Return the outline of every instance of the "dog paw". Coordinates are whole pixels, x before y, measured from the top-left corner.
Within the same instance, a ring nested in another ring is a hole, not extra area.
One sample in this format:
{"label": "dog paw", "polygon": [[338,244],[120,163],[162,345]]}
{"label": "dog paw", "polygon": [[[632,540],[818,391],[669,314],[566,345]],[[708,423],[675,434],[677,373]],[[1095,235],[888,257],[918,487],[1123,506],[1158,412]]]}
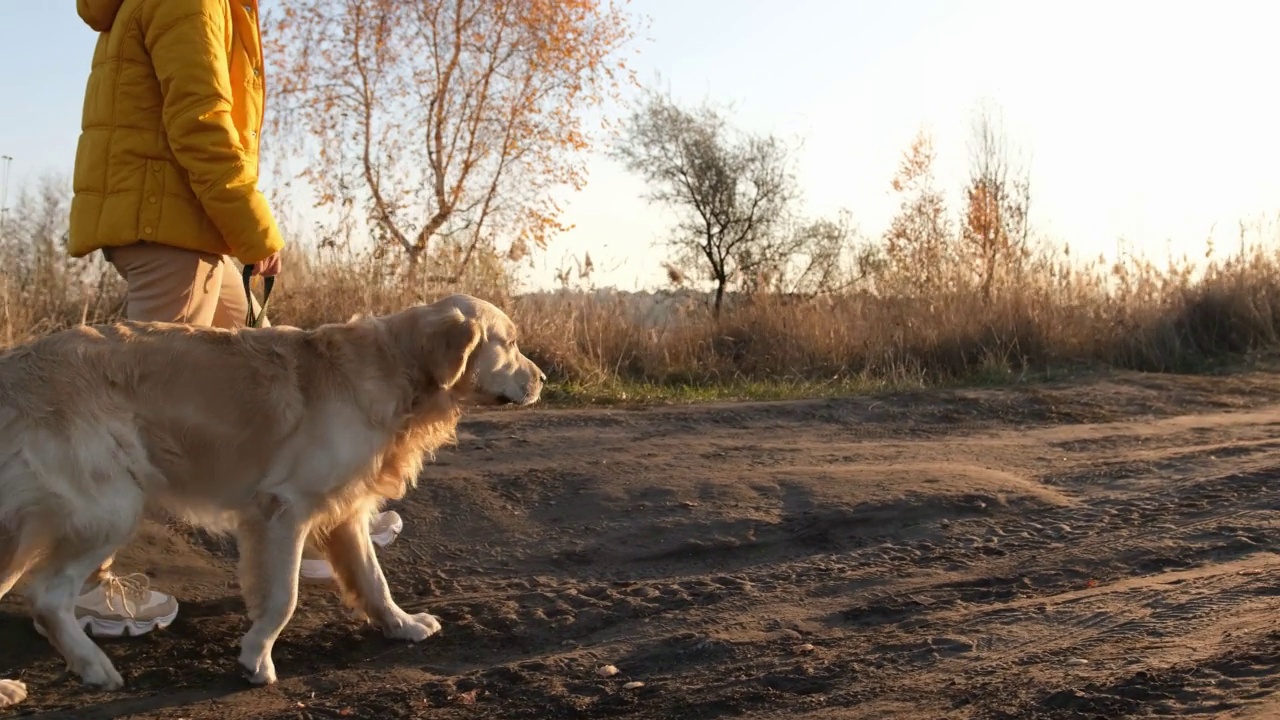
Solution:
{"label": "dog paw", "polygon": [[117,690],[124,686],[124,681],[111,662],[104,657],[100,660],[87,663],[80,667],[74,669],[81,679],[83,684],[109,691]]}
{"label": "dog paw", "polygon": [[0,708],[16,705],[26,699],[27,695],[26,685],[22,681],[4,679],[6,680],[0,680]]}
{"label": "dog paw", "polygon": [[390,638],[419,642],[441,631],[442,626],[438,618],[428,613],[422,613],[411,615],[403,614],[394,622],[389,624],[385,630],[386,636]]}
{"label": "dog paw", "polygon": [[245,677],[251,684],[261,686],[274,684],[277,680],[276,672],[270,655],[264,655],[260,657],[247,656],[243,652],[238,662],[244,670]]}

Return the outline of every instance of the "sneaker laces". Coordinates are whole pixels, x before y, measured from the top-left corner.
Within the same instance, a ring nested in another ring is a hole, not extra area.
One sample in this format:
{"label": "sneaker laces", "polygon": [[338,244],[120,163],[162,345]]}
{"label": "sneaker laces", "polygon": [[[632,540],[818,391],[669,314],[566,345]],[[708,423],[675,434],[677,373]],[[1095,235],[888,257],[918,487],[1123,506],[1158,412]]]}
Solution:
{"label": "sneaker laces", "polygon": [[144,574],[138,572],[123,576],[111,575],[104,579],[104,596],[107,608],[113,611],[117,611],[112,600],[117,597],[122,601],[123,611],[130,619],[136,619],[134,612],[130,605],[129,600],[134,599],[133,605],[139,607],[150,598],[149,578]]}

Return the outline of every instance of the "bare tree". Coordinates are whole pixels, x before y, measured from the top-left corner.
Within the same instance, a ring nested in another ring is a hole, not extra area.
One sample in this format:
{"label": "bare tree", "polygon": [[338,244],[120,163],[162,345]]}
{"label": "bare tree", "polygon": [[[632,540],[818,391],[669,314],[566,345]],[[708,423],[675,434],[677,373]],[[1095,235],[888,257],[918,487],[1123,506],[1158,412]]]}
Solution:
{"label": "bare tree", "polygon": [[7,237],[0,239],[0,250],[3,254],[8,272],[13,278],[48,286],[60,285],[68,265],[65,254],[71,186],[67,178],[56,175],[47,175],[38,179],[34,187],[26,186],[21,188],[10,218]]}
{"label": "bare tree", "polygon": [[790,151],[777,137],[743,134],[731,129],[720,112],[706,104],[692,111],[681,108],[668,96],[646,89],[643,104],[625,120],[623,141],[614,148],[614,154],[628,169],[641,175],[649,184],[648,198],[674,210],[678,217],[671,241],[678,266],[688,269],[701,264],[715,284],[714,313],[719,316],[726,290],[735,279],[750,287],[759,273],[775,270],[790,252],[790,239],[786,235],[793,205],[799,194],[791,168]]}
{"label": "bare tree", "polygon": [[270,57],[277,59],[270,119],[290,148],[309,160],[303,177],[316,188],[319,206],[364,210],[380,248],[399,248],[414,268],[431,252],[445,266],[438,279],[454,283],[480,249],[497,258],[499,237],[510,243],[512,255],[521,255],[563,229],[553,194],[562,187],[579,188],[585,181],[584,153],[591,145],[585,115],[613,94],[630,74],[617,52],[634,36],[629,17],[610,0],[525,1],[521,0],[291,0],[270,12]]}
{"label": "bare tree", "polygon": [[102,320],[114,314],[118,307],[122,283],[116,272],[97,253],[78,259],[69,257],[66,251],[71,193],[71,178],[61,174],[48,174],[19,189],[6,224],[6,235],[0,238],[0,262],[6,270],[0,274],[0,346],[29,336],[77,322]]}
{"label": "bare tree", "polygon": [[784,242],[775,243],[779,249],[778,256],[772,266],[766,266],[762,275],[771,281],[771,290],[779,293],[812,296],[832,293],[845,289],[854,278],[856,258],[850,263],[851,240],[853,233],[847,212],[841,212],[834,219],[826,218],[799,221]]}
{"label": "bare tree", "polygon": [[984,300],[990,302],[995,282],[1000,274],[1015,275],[1029,253],[1029,216],[1031,193],[1029,170],[1014,165],[1003,129],[990,106],[985,103],[979,110],[973,124],[970,146],[970,176],[965,190],[966,208],[961,235],[967,256],[975,259],[974,267]]}

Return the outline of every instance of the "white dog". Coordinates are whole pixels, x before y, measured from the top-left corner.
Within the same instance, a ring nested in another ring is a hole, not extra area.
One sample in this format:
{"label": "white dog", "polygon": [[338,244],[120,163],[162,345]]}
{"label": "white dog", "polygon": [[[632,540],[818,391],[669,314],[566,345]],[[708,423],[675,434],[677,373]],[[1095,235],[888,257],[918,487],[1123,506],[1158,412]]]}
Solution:
{"label": "white dog", "polygon": [[[116,690],[123,682],[110,660],[74,620],[74,599],[92,570],[130,538],[144,514],[162,511],[212,529],[234,531],[239,546],[241,590],[252,625],[241,640],[239,661],[255,684],[275,682],[271,647],[294,613],[301,552],[308,538],[326,552],[346,602],[390,637],[420,642],[442,628],[431,614],[408,615],[393,601],[370,539],[367,518],[383,501],[402,497],[434,450],[453,439],[461,406],[467,403],[531,404],[538,401],[546,376],[518,350],[515,324],[493,304],[463,294],[389,315],[306,330],[284,327],[231,330],[136,322],[68,329],[0,354],[0,598],[24,579],[24,593],[51,643],[86,684]],[[27,692],[21,682],[0,680],[0,708],[21,701]]]}

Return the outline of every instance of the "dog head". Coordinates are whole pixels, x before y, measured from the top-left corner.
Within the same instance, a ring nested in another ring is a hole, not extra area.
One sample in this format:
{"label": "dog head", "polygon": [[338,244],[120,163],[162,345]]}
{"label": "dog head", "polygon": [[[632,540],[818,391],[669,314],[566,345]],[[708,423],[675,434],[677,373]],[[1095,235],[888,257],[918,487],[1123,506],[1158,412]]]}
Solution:
{"label": "dog head", "polygon": [[455,294],[418,308],[423,316],[421,348],[426,355],[427,368],[435,382],[460,400],[480,404],[505,404],[528,405],[538,401],[546,376],[535,364],[520,352],[517,343],[517,328],[505,313],[489,302],[465,294]]}

